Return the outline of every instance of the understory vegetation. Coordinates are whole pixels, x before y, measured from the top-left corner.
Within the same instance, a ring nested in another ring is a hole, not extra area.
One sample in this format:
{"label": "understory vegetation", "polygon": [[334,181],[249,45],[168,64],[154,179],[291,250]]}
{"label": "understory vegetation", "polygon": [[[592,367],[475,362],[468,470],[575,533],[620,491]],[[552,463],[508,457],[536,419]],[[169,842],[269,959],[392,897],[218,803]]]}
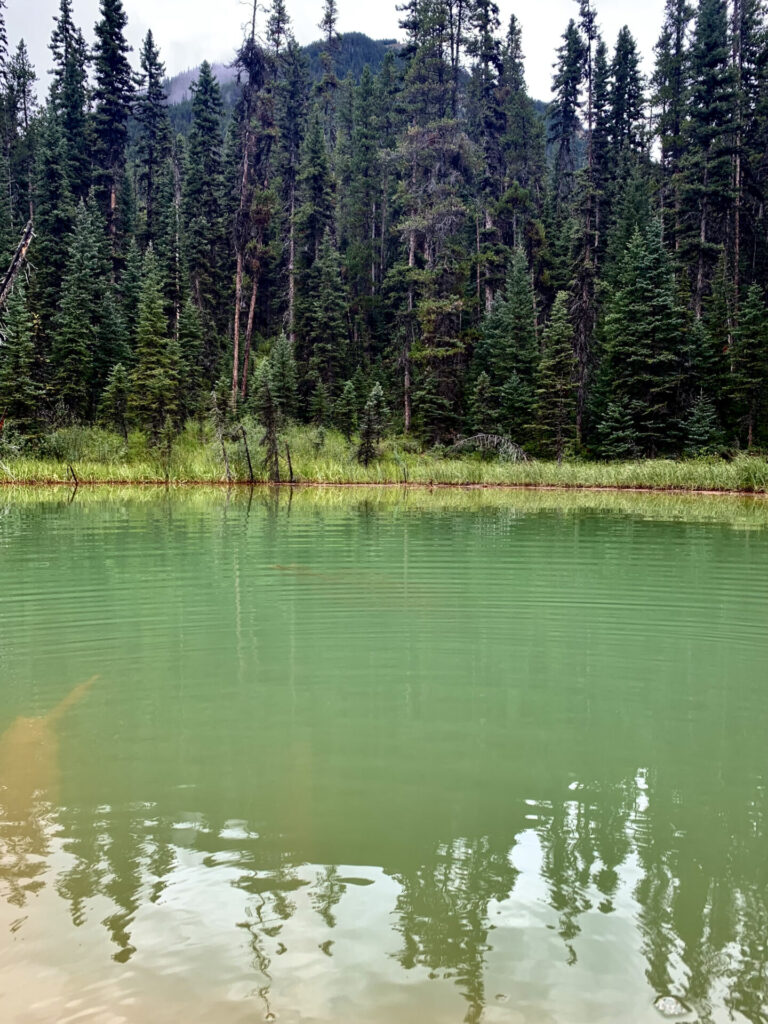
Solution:
{"label": "understory vegetation", "polygon": [[768,493],[768,458],[742,454],[730,459],[706,457],[684,460],[653,459],[601,462],[590,460],[551,461],[541,460],[511,461],[481,452],[454,452],[441,446],[425,449],[404,436],[386,436],[377,447],[376,457],[365,464],[359,459],[359,437],[346,438],[341,432],[291,424],[278,434],[273,454],[264,439],[264,425],[248,418],[220,429],[210,421],[190,423],[164,446],[137,430],[129,431],[127,436],[99,428],[73,427],[57,430],[33,446],[7,443],[0,447],[0,483],[202,483],[254,483],[387,484],[518,486],[577,488],[592,487]]}
{"label": "understory vegetation", "polygon": [[[137,475],[218,478],[225,445],[233,446],[231,476],[243,477],[233,425],[253,419],[252,444],[263,450],[246,476],[290,477],[280,433],[295,435],[295,473],[319,479],[447,479],[663,482],[760,486],[762,463],[739,456],[768,446],[768,161],[768,33],[761,0],[666,0],[650,78],[628,26],[605,41],[593,0],[579,0],[555,55],[551,104],[537,103],[526,91],[521,25],[514,14],[504,26],[494,0],[408,0],[400,7],[402,42],[366,48],[362,36],[342,47],[336,0],[317,1],[322,39],[311,55],[296,43],[284,0],[263,9],[255,1],[227,83],[226,99],[209,63],[197,69],[183,118],[170,116],[165,68],[151,31],[132,57],[123,0],[101,0],[92,47],[74,21],[72,0],[61,0],[52,28],[50,86],[43,91],[23,40],[9,47],[0,4],[0,259],[11,265],[0,295],[0,429],[6,446],[44,466],[78,427],[101,427],[104,452],[93,465],[127,465]],[[476,433],[494,437],[497,452],[517,444],[536,461],[513,467],[486,457],[443,458],[439,452]],[[707,459],[721,455],[725,460],[645,467],[641,459]],[[213,424],[195,448],[193,422]]]}

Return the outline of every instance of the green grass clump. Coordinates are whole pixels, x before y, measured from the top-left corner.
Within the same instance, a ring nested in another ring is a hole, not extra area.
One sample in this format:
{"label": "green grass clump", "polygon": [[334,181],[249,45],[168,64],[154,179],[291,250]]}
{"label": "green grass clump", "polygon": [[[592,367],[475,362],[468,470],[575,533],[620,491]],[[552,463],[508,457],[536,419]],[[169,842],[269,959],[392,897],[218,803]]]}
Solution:
{"label": "green grass clump", "polygon": [[[290,425],[280,437],[280,482],[289,481],[289,451],[294,483],[321,484],[417,484],[437,486],[493,486],[626,489],[768,493],[768,458],[742,454],[729,461],[712,457],[682,460],[659,459],[618,462],[564,461],[560,463],[536,460],[516,464],[472,453],[453,457],[442,451],[423,451],[409,438],[389,438],[382,443],[379,456],[366,467],[357,462],[355,441],[349,442],[337,431]],[[27,447],[0,452],[0,480],[9,483],[71,483],[73,471],[79,483],[228,483],[221,441],[209,423],[189,423],[174,442],[168,454],[137,430],[125,437],[96,427],[69,427],[44,438],[32,453]],[[239,429],[227,432],[224,441],[232,483],[248,483],[250,479],[245,444]],[[258,423],[246,418],[244,425],[256,483],[268,482],[259,441],[263,433]]]}

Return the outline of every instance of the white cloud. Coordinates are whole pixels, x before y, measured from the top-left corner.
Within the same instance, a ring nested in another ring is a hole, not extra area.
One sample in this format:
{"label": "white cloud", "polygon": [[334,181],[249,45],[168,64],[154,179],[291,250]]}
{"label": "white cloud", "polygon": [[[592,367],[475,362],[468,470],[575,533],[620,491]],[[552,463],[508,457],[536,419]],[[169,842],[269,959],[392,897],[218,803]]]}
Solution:
{"label": "white cloud", "polygon": [[[238,0],[124,0],[129,19],[128,37],[136,50],[144,34],[151,26],[170,74],[198,64],[204,57],[213,61],[229,61],[242,35],[242,27],[248,19],[248,6]],[[529,89],[536,98],[548,99],[555,50],[569,19],[579,13],[576,0],[500,0],[502,23],[506,24],[512,12],[521,19]],[[10,46],[24,36],[45,91],[49,61],[48,41],[59,0],[8,0],[7,21]],[[664,0],[646,0],[641,4],[628,0],[606,0],[598,5],[599,22],[610,47],[622,25],[628,24],[644,55],[646,72],[651,70],[652,48],[659,33]],[[376,38],[400,36],[395,0],[363,4],[340,0],[339,28],[343,31],[359,30]],[[297,38],[304,43],[317,39],[322,0],[287,0]],[[90,38],[98,13],[98,0],[74,0],[74,17]]]}

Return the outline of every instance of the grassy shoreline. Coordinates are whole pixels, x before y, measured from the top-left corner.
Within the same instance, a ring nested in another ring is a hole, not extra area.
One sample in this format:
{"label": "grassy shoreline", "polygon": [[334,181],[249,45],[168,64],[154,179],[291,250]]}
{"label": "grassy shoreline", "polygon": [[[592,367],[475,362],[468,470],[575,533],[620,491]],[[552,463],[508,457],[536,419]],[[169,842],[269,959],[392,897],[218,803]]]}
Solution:
{"label": "grassy shoreline", "polygon": [[[395,486],[533,489],[625,490],[630,491],[768,495],[768,457],[743,455],[727,460],[717,458],[640,460],[627,462],[537,461],[514,463],[468,455],[452,457],[442,453],[415,450],[411,441],[397,437],[382,443],[380,457],[365,467],[356,462],[354,445],[332,430],[325,433],[320,444],[316,433],[300,426],[287,430],[281,445],[281,484],[289,483],[288,449],[294,486]],[[241,440],[227,442],[228,478],[220,442],[208,432],[189,427],[173,446],[170,455],[149,447],[141,434],[124,438],[92,428],[71,428],[54,436],[47,452],[30,454],[6,452],[0,453],[0,485],[106,485],[251,485],[245,448]],[[261,435],[255,423],[248,432],[254,484],[270,483],[262,466],[262,453],[255,439]]]}

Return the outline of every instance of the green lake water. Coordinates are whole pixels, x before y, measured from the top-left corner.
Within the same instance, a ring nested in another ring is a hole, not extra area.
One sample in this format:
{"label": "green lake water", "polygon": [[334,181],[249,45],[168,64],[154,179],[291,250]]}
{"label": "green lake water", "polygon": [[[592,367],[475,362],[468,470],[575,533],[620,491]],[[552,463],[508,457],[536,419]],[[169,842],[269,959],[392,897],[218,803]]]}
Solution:
{"label": "green lake water", "polygon": [[4,1022],[311,1022],[315,1024],[589,1024],[658,1021],[675,1008],[684,1022],[768,1022],[768,501],[501,492],[298,491],[98,491],[0,492],[0,1019]]}

